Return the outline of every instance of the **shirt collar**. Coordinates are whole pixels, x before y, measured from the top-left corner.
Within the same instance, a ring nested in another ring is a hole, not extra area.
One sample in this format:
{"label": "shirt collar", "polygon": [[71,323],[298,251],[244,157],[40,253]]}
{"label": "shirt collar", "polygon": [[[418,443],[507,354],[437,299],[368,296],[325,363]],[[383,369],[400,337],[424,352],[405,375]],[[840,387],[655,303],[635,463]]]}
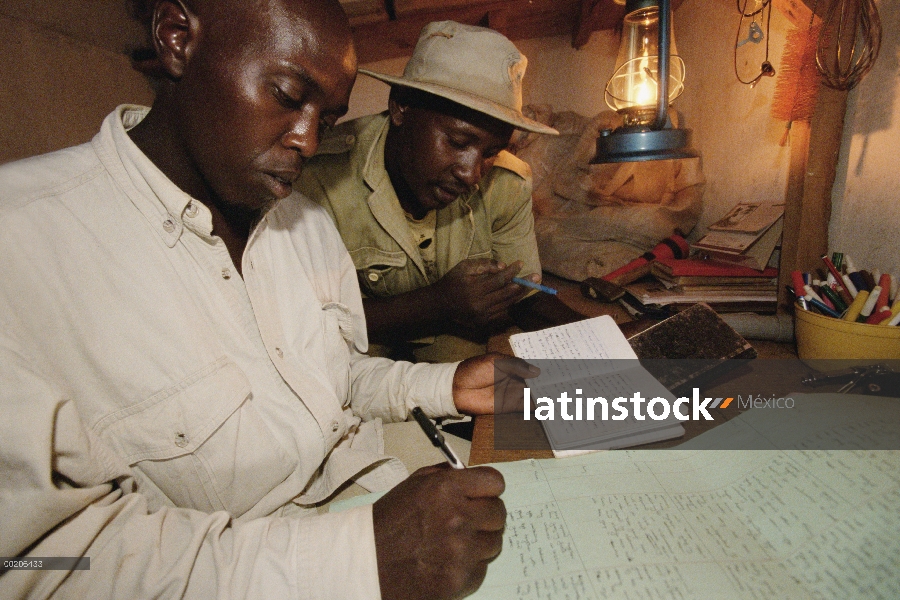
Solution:
{"label": "shirt collar", "polygon": [[93,143],[94,147],[107,169],[117,181],[135,205],[148,220],[169,247],[174,247],[186,227],[203,237],[210,237],[212,230],[212,217],[207,207],[180,189],[143,153],[131,139],[127,132],[144,119],[151,109],[142,106],[122,105],[107,117]]}
{"label": "shirt collar", "polygon": [[362,170],[364,178],[370,189],[376,190],[388,176],[384,159],[386,139],[390,121],[387,113],[383,113],[373,120],[359,136],[358,144],[365,144],[369,138],[375,138],[371,145]]}

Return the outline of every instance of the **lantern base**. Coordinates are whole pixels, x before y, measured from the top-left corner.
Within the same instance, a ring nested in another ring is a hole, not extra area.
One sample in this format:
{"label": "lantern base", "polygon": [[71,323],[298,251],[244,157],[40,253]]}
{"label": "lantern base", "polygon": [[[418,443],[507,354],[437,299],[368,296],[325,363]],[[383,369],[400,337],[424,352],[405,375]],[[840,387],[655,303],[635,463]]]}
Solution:
{"label": "lantern base", "polygon": [[630,162],[698,157],[697,153],[689,147],[690,130],[667,128],[655,130],[644,127],[626,127],[603,131],[597,139],[597,153],[591,164]]}

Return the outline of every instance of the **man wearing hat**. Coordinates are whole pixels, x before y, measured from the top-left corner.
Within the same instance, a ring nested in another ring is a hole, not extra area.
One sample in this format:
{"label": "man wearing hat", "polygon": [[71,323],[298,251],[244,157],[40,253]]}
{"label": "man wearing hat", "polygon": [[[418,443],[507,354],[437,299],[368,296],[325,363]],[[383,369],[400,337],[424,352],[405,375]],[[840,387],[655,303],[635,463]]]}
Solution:
{"label": "man wearing hat", "polygon": [[427,24],[401,77],[364,70],[360,72],[392,85],[388,111],[343,123],[327,134],[297,183],[299,190],[328,209],[352,257],[364,297],[364,307],[370,339],[383,345],[376,352],[395,356],[410,349],[417,360],[438,361],[459,360],[482,352],[489,331],[508,322],[509,308],[533,291],[511,281],[517,275],[539,283],[541,271],[533,228],[530,167],[505,150],[515,129],[556,135],[557,131],[522,115],[522,81],[528,61],[507,38],[493,30],[447,21]]}

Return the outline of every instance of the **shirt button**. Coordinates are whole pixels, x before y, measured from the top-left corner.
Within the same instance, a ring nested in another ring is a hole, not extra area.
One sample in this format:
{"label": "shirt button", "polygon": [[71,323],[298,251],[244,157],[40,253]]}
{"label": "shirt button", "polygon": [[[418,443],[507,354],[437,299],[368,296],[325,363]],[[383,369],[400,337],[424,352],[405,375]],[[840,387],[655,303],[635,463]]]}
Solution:
{"label": "shirt button", "polygon": [[375,272],[370,272],[368,275],[368,279],[373,282],[377,282],[379,279],[379,274]]}
{"label": "shirt button", "polygon": [[283,352],[281,348],[276,348],[275,351],[279,358],[283,358]]}
{"label": "shirt button", "polygon": [[352,145],[355,143],[356,139],[354,135],[347,135],[345,139],[346,144],[348,145]]}
{"label": "shirt button", "polygon": [[171,219],[166,219],[163,223],[163,227],[166,232],[171,233],[175,230],[175,224],[173,220]]}
{"label": "shirt button", "polygon": [[184,433],[179,432],[175,434],[175,445],[180,448],[184,448],[188,445],[189,441],[187,437]]}
{"label": "shirt button", "polygon": [[337,421],[334,421],[332,424],[332,432],[337,432],[339,428],[339,425]]}
{"label": "shirt button", "polygon": [[231,276],[231,272],[230,268],[225,267],[227,268],[223,268],[221,272],[222,278],[228,280]]}
{"label": "shirt button", "polygon": [[196,217],[198,213],[198,209],[196,205],[192,202],[187,205],[185,211],[186,215],[190,218]]}

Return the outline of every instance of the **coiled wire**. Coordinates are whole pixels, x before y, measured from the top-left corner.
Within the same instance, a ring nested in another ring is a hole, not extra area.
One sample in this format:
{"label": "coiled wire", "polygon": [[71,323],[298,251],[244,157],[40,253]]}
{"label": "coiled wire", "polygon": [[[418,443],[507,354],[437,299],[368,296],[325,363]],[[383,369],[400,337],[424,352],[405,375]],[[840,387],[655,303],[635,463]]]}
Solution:
{"label": "coiled wire", "polygon": [[825,85],[838,90],[849,90],[855,87],[871,69],[880,51],[882,32],[880,17],[874,0],[833,0],[825,18],[823,27],[818,40],[816,55],[817,68],[824,80]]}

